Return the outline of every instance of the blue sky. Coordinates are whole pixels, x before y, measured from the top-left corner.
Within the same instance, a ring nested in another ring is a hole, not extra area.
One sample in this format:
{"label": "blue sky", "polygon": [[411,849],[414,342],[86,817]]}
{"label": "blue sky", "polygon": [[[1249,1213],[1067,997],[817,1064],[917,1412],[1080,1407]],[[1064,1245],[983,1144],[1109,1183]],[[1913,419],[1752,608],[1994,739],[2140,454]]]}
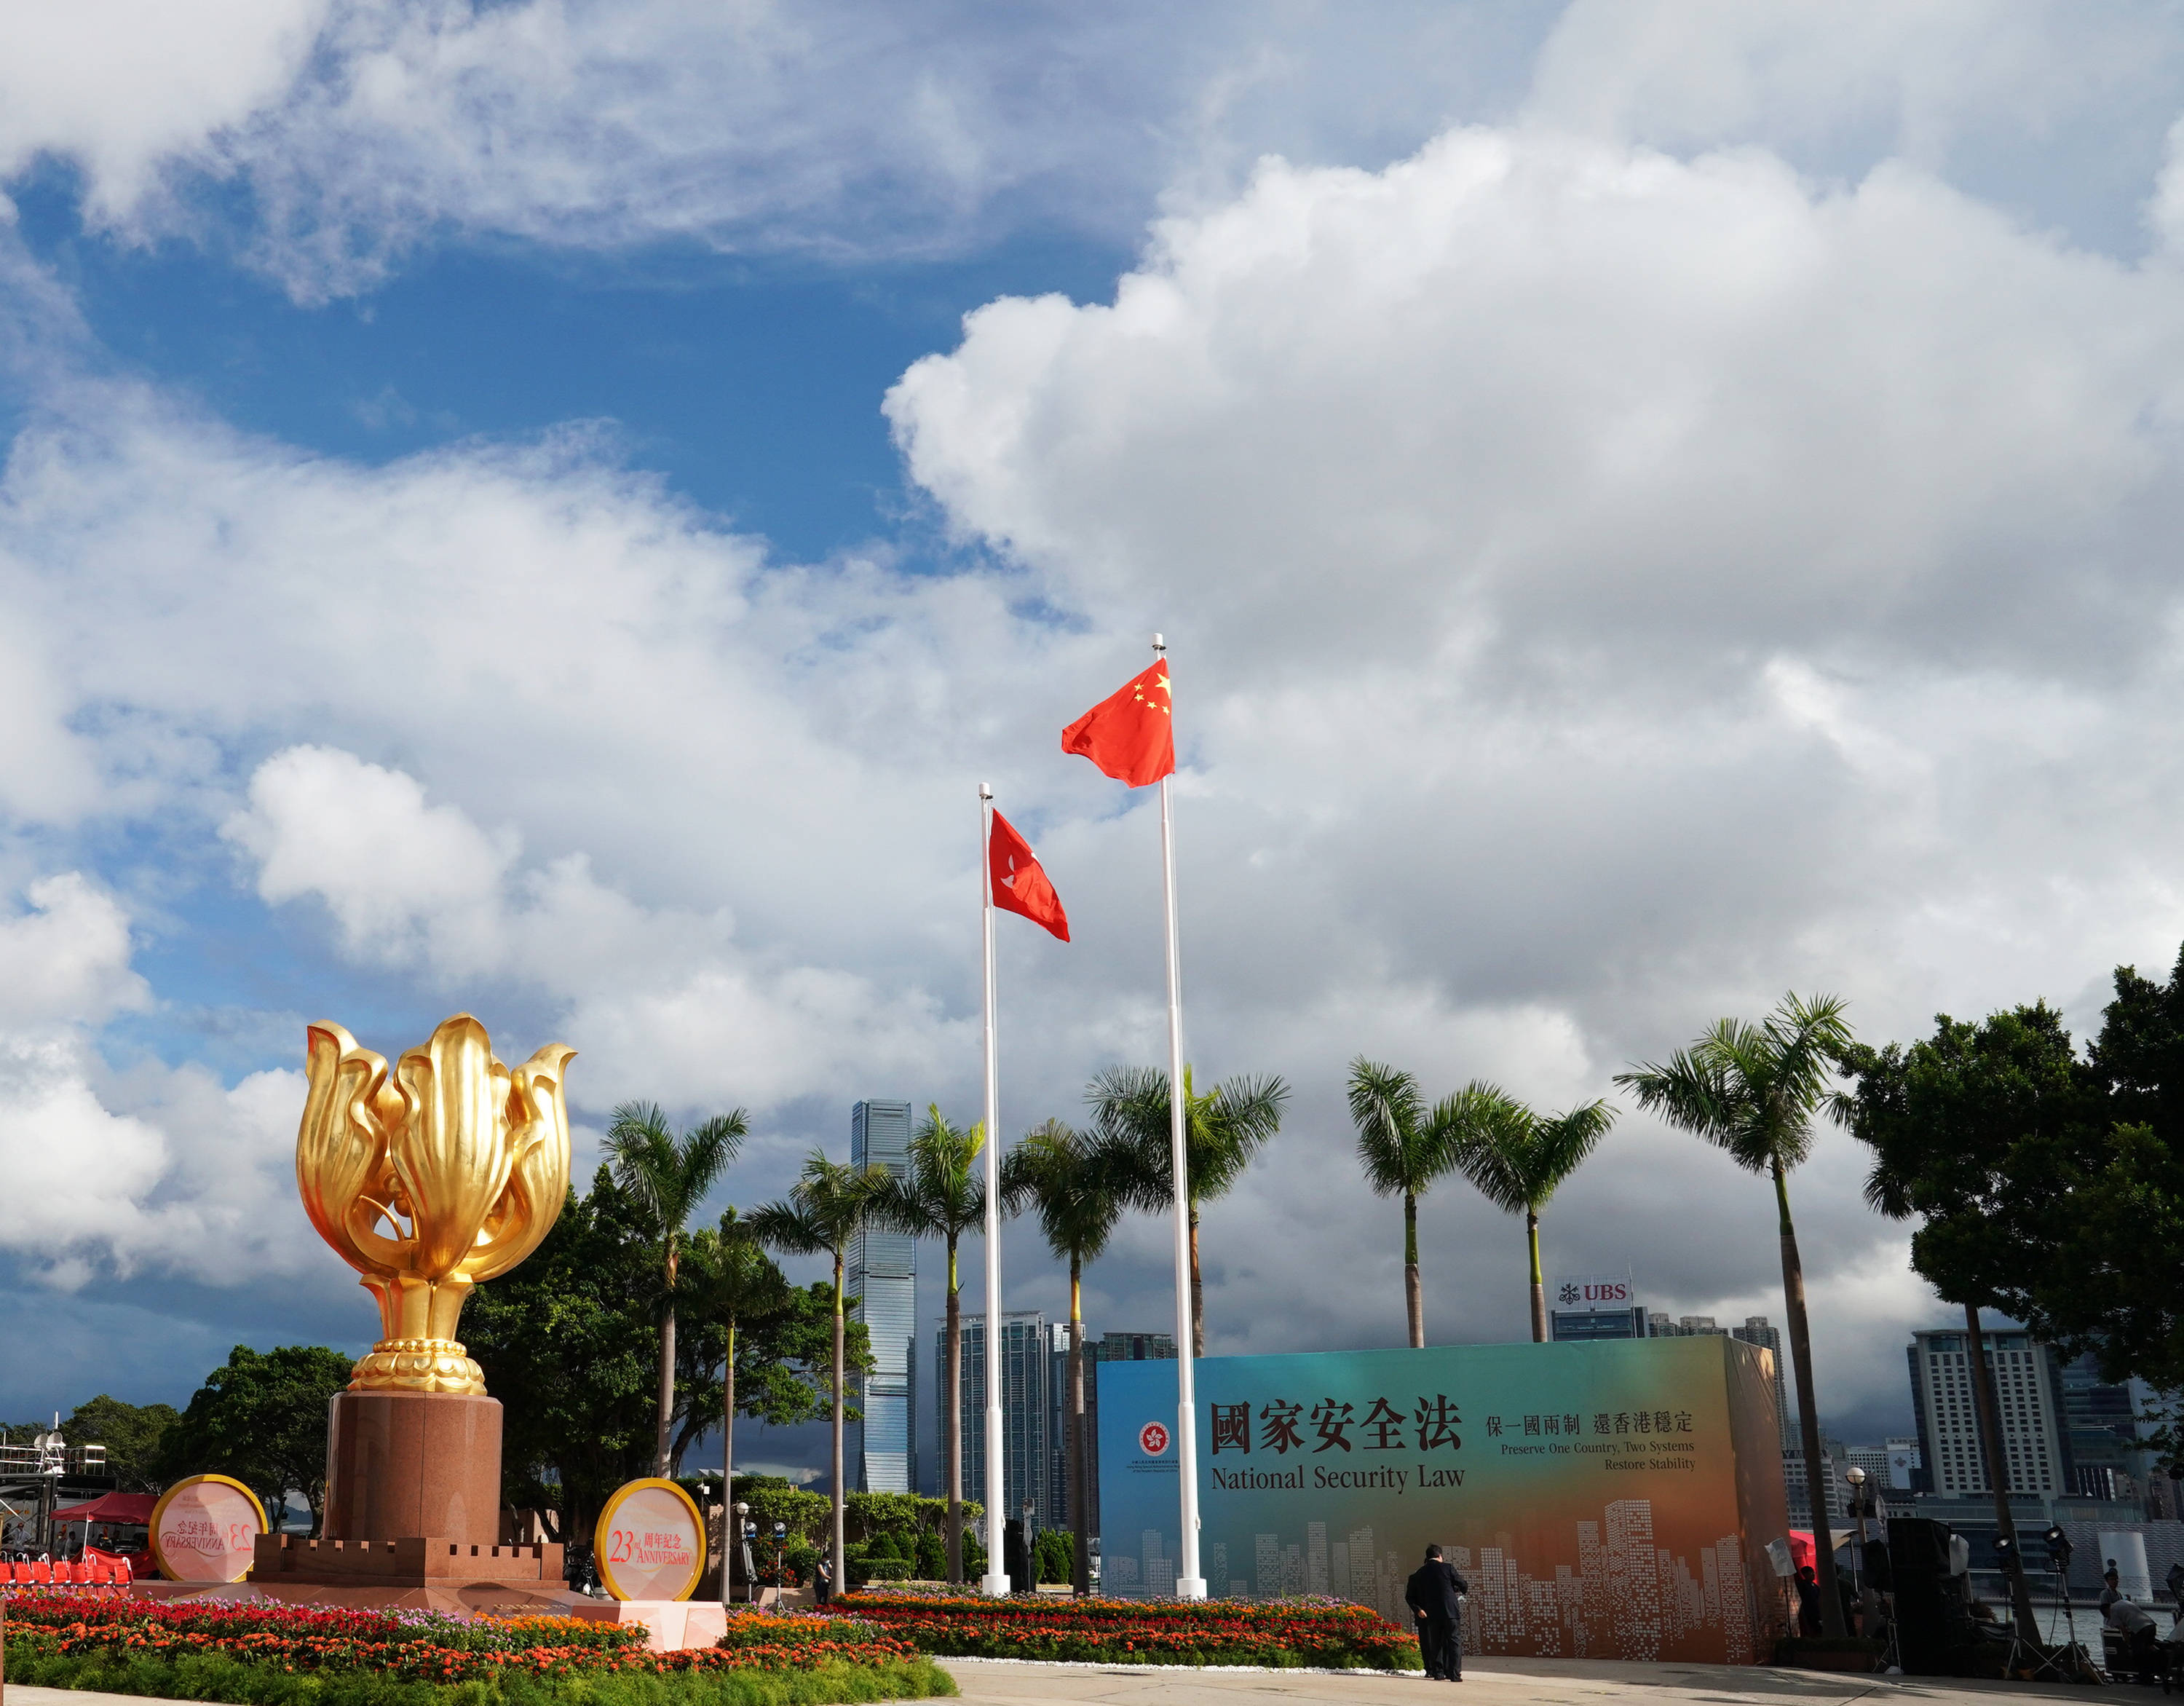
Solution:
{"label": "blue sky", "polygon": [[[1054,748],[1061,724],[1139,667],[1156,627],[1175,648],[1190,1052],[1204,1073],[1281,1072],[1295,1111],[1264,1166],[1207,1215],[1209,1323],[1217,1351],[1392,1344],[1403,1330],[1396,1207],[1348,1185],[1343,1068],[1359,1052],[1412,1068],[1434,1094],[1485,1076],[1547,1107],[1606,1095],[1613,1073],[1794,988],[1836,990],[1876,1040],[2043,994],[2088,1027],[2114,965],[2168,966],[2177,945],[2177,422],[2184,392],[2184,53],[2176,8],[1674,3],[1112,8],[221,0],[181,19],[109,3],[0,21],[0,1414],[64,1409],[95,1391],[180,1402],[234,1341],[364,1343],[365,1301],[304,1225],[289,1179],[303,1023],[332,1017],[386,1053],[467,1006],[514,1056],[566,1040],[582,1170],[616,1101],[751,1109],[755,1136],[722,1200],[761,1201],[870,1094],[971,1111],[978,1091],[974,785],[991,778],[1070,906],[1075,942],[1004,929],[1004,1129],[1072,1112],[1091,1072],[1161,1051],[1157,868],[1150,812]],[[1548,1218],[1551,1267],[1632,1273],[1654,1307],[1731,1318],[1781,1310],[1764,1186],[1630,1113]],[[1858,1158],[1833,1135],[1797,1181],[1829,1419],[1862,1438],[1906,1423],[1900,1344],[1936,1307],[1858,1197]],[[1522,1335],[1521,1230],[1454,1185],[1426,1209],[1427,1322],[1436,1340]],[[1166,1320],[1161,1229],[1134,1223],[1090,1277],[1095,1330]],[[1061,1276],[1020,1229],[1005,1244],[1011,1302],[1059,1310]]]}

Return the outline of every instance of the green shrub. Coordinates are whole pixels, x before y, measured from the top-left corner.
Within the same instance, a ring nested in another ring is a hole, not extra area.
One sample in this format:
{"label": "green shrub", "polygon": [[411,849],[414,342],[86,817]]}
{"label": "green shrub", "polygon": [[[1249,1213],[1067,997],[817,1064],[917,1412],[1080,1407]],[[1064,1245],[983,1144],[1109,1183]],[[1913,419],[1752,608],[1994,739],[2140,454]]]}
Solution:
{"label": "green shrub", "polygon": [[930,1581],[944,1581],[947,1572],[945,1537],[940,1533],[928,1531],[918,1539],[916,1566],[916,1578]]}
{"label": "green shrub", "polygon": [[1039,1583],[1067,1584],[1071,1581],[1073,1561],[1073,1537],[1057,1530],[1039,1533],[1034,1543],[1034,1568],[1035,1581]]}

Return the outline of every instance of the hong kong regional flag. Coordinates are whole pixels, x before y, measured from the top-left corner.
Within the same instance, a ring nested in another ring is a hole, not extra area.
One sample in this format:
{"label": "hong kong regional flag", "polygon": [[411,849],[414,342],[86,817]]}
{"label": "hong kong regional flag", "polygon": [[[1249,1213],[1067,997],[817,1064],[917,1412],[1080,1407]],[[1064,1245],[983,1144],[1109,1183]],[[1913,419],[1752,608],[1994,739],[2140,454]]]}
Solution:
{"label": "hong kong regional flag", "polygon": [[989,855],[993,905],[1029,918],[1066,943],[1070,939],[1067,917],[1057,894],[1026,841],[997,810],[994,811]]}
{"label": "hong kong regional flag", "polygon": [[1167,661],[1163,658],[1064,729],[1061,740],[1063,751],[1084,755],[1105,773],[1133,787],[1148,786],[1174,772],[1170,684]]}

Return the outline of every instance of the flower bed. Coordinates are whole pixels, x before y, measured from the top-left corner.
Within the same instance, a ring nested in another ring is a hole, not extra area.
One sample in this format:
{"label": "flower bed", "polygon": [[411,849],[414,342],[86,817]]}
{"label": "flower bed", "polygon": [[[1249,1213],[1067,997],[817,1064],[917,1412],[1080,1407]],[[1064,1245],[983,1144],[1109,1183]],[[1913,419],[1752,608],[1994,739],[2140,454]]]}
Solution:
{"label": "flower bed", "polygon": [[930,1654],[1176,1665],[1237,1664],[1393,1670],[1422,1668],[1417,1639],[1365,1607],[1319,1597],[1266,1603],[1146,1601],[1028,1596],[1000,1599],[892,1591],[850,1594],[826,1608],[835,1614],[866,1620]]}
{"label": "flower bed", "polygon": [[278,1706],[556,1706],[564,1701],[599,1706],[811,1706],[953,1693],[953,1684],[909,1642],[867,1624],[839,1619],[738,1615],[716,1647],[653,1653],[640,1626],[552,1617],[462,1618],[437,1613],[361,1611],[246,1602],[176,1603],[31,1592],[8,1594],[8,1676],[26,1684]]}

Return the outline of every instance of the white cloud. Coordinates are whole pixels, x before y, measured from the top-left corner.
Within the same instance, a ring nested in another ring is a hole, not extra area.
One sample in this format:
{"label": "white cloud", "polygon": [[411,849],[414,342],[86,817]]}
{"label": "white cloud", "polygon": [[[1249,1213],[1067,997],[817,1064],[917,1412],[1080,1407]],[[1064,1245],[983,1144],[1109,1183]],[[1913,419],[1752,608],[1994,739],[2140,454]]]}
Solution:
{"label": "white cloud", "polygon": [[0,912],[0,1025],[37,1027],[53,1023],[96,1023],[119,1012],[143,1007],[148,1001],[148,986],[130,967],[129,922],[115,900],[96,889],[80,872],[70,872],[36,880],[25,891],[30,911],[12,916]]}
{"label": "white cloud", "polygon": [[[1267,164],[1234,204],[1171,221],[1110,304],[1003,299],[968,317],[961,348],[918,362],[888,400],[911,471],[964,534],[1006,552],[1065,605],[1170,634],[1189,777],[1181,810],[1195,1041],[1232,1067],[1279,1062],[1300,1084],[1295,1145],[1207,1223],[1242,1260],[1213,1287],[1234,1345],[1311,1323],[1318,1343],[1398,1319],[1386,1213],[1328,1201],[1312,1157],[1343,1145],[1340,1062],[1359,1048],[1414,1065],[1441,1090],[1483,1072],[1552,1106],[1601,1091],[1622,1062],[1675,1046],[1722,1012],[1758,1013],[1789,986],[1845,992],[1868,1035],[1916,1034],[1937,1007],[1975,1013],[2045,992],[2082,1009],[2105,964],[2169,962],[2184,919],[2156,850],[2176,844],[2178,418],[2184,323],[2169,271],[2076,252],[1905,166],[1830,187],[1748,149],[1683,159],[1620,142],[1528,125],[1459,131],[1379,174]],[[1697,1146],[1633,1118],[1557,1207],[1556,1234],[1679,1313],[1748,1307],[1772,1261],[1767,1206]],[[1825,1352],[1845,1406],[1899,1389],[1868,1341],[1934,1307],[1905,1268],[1903,1236],[1863,1209],[1853,1146],[1832,1138],[1797,1182]],[[1455,1191],[1432,1211],[1450,1273],[1443,1330],[1521,1327],[1521,1291],[1496,1288],[1495,1219]],[[1687,1236],[1696,1204],[1719,1235]]]}
{"label": "white cloud", "polygon": [[[1385,1341],[1401,1323],[1390,1206],[1327,1183],[1349,1152],[1340,1072],[1361,1050],[1415,1067],[1436,1092],[1483,1074],[1551,1107],[1604,1092],[1610,1073],[1794,987],[1841,990],[1869,1035],[2045,992],[2079,1003],[2105,960],[2168,961],[2184,916],[2161,851],[2180,837],[2174,540],[2183,321],[2168,270],[2076,252],[1908,167],[1830,186],[1752,148],[1680,159],[1537,122],[1457,131],[1385,172],[1262,165],[1245,195],[1167,224],[1112,304],[1003,301],[972,316],[961,348],[913,367],[888,404],[916,479],[1006,568],[913,577],[882,558],[787,567],[626,466],[610,432],[576,427],[529,444],[465,443],[370,469],[240,435],[143,388],[65,374],[47,385],[0,485],[0,594],[47,661],[51,724],[80,743],[98,811],[202,856],[225,824],[261,900],[323,904],[339,951],[424,1003],[496,990],[552,1011],[591,1107],[632,1095],[774,1109],[777,1149],[862,1093],[970,1105],[977,1073],[970,785],[989,773],[1040,848],[1078,927],[1068,949],[1004,924],[1005,1126],[1069,1111],[1092,1068],[1160,1051],[1157,866],[1150,813],[1053,750],[1060,724],[1134,669],[1148,628],[1173,640],[1187,770],[1178,786],[1190,1055],[1208,1075],[1279,1069],[1297,1087],[1293,1121],[1264,1168],[1207,1218],[1217,1344]],[[1649,1302],[1729,1314],[1768,1296],[1774,1249],[1764,1190],[1695,1145],[1631,1120],[1554,1207],[1552,1249],[1636,1271]],[[1897,1235],[1858,1207],[1856,1153],[1832,1140],[1796,1185],[1830,1365],[1852,1401],[1898,1390],[1872,1339],[1925,1312]],[[1514,1229],[1453,1186],[1429,1209],[1437,1335],[1521,1330]],[[23,1075],[17,1103],[138,1123],[173,1146],[187,1122],[103,1087],[85,1054]],[[1108,1308],[1156,1322],[1160,1229],[1135,1224],[1097,1277]]]}
{"label": "white cloud", "polygon": [[215,131],[240,123],[290,86],[329,10],[329,0],[200,0],[184,7],[152,0],[72,0],[68,5],[25,5],[0,8],[0,177],[13,176],[43,153],[70,157],[84,168],[93,215],[111,220],[127,212],[153,189],[165,163],[198,155]]}
{"label": "white cloud", "polygon": [[0,918],[0,1249],[18,1254],[47,1285],[73,1291],[103,1273],[125,1277],[149,1269],[222,1288],[247,1283],[269,1271],[309,1272],[308,1229],[270,1210],[291,1192],[294,1133],[303,1092],[299,1074],[279,1072],[254,1073],[230,1090],[200,1068],[142,1064],[117,1075],[92,1045],[98,1026],[114,1015],[150,1004],[145,981],[131,969],[129,917],[114,900],[71,871],[30,883],[27,913]]}

